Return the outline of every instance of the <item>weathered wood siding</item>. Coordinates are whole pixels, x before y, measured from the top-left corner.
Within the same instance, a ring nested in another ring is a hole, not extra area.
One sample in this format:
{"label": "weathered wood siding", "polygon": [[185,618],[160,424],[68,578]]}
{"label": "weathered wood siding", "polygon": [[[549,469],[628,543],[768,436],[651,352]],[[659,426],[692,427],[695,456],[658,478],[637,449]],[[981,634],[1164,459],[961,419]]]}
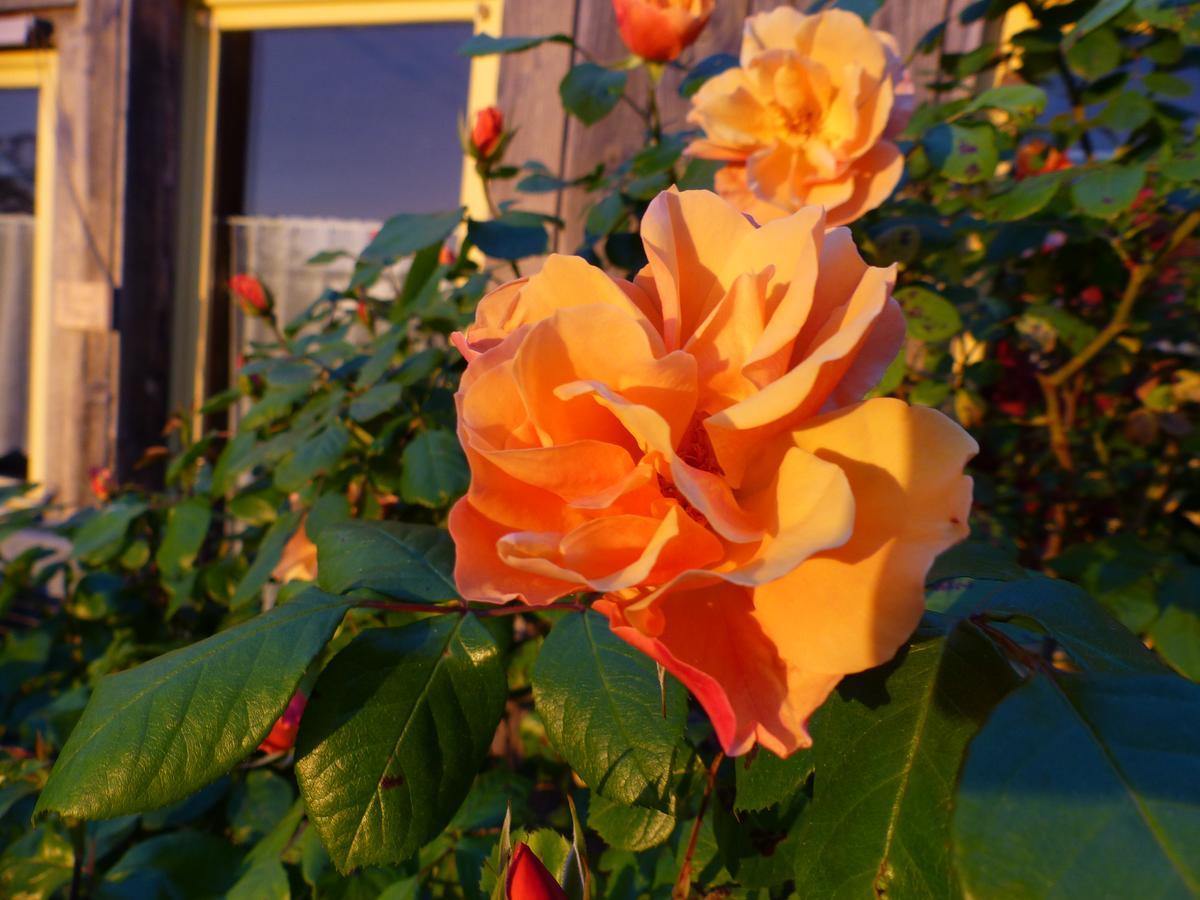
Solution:
{"label": "weathered wood siding", "polygon": [[[509,150],[512,161],[538,160],[567,177],[578,177],[602,162],[610,165],[623,159],[644,143],[641,121],[624,103],[599,124],[588,126],[563,114],[557,93],[558,83],[571,65],[579,61],[579,54],[561,45],[545,45],[525,53],[506,57],[500,73],[499,104],[520,131]],[[545,34],[558,31],[575,34],[579,42],[598,60],[617,60],[629,54],[618,33],[611,0],[506,0],[504,28],[505,35]],[[968,0],[886,0],[873,24],[894,34],[905,56],[936,23],[947,18],[946,48],[957,51],[977,47],[982,34],[980,25],[960,26],[957,16]],[[719,0],[712,20],[691,52],[697,60],[714,53],[736,53],[740,43],[742,24],[747,15],[781,6],[781,0]],[[564,232],[557,236],[556,249],[565,253],[575,249],[582,238],[582,215],[595,198],[575,189],[522,200],[524,207],[557,214],[567,223]],[[668,71],[657,94],[665,122],[670,128],[683,124],[689,104],[677,94],[681,74]],[[643,72],[631,80],[631,95],[643,105],[649,86]],[[917,62],[915,75],[920,82],[931,62]],[[512,183],[500,194],[504,199],[516,195]],[[794,7],[805,8],[808,2],[791,2]]]}

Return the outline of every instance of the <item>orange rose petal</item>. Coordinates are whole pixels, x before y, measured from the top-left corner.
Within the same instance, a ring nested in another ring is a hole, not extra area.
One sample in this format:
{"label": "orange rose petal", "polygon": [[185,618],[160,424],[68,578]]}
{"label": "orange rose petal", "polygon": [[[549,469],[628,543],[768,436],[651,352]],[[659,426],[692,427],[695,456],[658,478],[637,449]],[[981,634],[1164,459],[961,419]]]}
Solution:
{"label": "orange rose petal", "polygon": [[760,621],[781,644],[796,648],[808,670],[829,673],[850,673],[878,665],[891,657],[916,626],[924,608],[924,578],[936,555],[966,537],[972,479],[962,474],[964,463],[979,450],[975,441],[959,426],[935,410],[909,406],[896,399],[874,399],[805,424],[794,433],[797,445],[839,466],[845,473],[856,501],[854,533],[844,545],[809,558],[786,577],[757,587],[755,602]]}
{"label": "orange rose petal", "polygon": [[596,602],[595,609],[608,617],[614,633],[664,666],[690,690],[708,713],[722,747],[731,757],[747,752],[756,742],[783,757],[811,743],[804,724],[810,714],[822,702],[841,677],[790,671],[775,642],[755,617],[751,589],[720,582],[696,581],[659,596],[653,630],[640,627],[628,618],[622,605],[608,597]]}
{"label": "orange rose petal", "polygon": [[475,446],[477,450],[498,468],[516,480],[551,492],[568,502],[585,501],[624,485],[636,466],[627,449],[611,443],[586,439],[548,447],[492,451]]}
{"label": "orange rose petal", "polygon": [[518,598],[534,606],[546,605],[561,597],[582,589],[582,584],[566,582],[515,569],[501,561],[497,551],[498,543],[511,530],[483,516],[466,497],[458,501],[451,510],[447,526],[456,545],[455,582],[462,597],[477,602],[504,603]]}
{"label": "orange rose petal", "polygon": [[878,144],[862,157],[855,169],[854,192],[851,198],[841,205],[828,211],[830,225],[844,225],[857,219],[864,213],[877,207],[892,194],[904,173],[904,159],[896,145],[886,141]]}

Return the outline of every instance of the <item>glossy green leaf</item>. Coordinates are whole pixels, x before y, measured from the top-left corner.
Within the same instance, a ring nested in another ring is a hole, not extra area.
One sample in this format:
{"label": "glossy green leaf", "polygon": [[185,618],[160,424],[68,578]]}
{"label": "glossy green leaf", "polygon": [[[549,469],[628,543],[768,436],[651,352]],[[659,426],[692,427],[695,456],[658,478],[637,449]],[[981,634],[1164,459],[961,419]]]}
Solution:
{"label": "glossy green leaf", "polygon": [[349,444],[349,432],[340,422],[335,422],[310,439],[306,440],[281,462],[275,471],[273,480],[276,487],[287,492],[299,490],[309,484],[318,476],[325,473],[335,466],[345,452]]}
{"label": "glossy green leaf", "polygon": [[87,520],[73,537],[73,554],[88,564],[100,564],[113,558],[121,548],[131,524],[150,507],[145,503],[132,497],[120,497],[116,501]]}
{"label": "glossy green leaf", "polygon": [[401,629],[371,629],[359,635],[330,662],[319,678],[303,718],[297,745],[296,773],[309,815],[334,863],[344,872],[362,865],[403,862],[445,827],[465,798],[504,709],[506,685],[500,652],[488,633],[473,616],[449,615],[425,619]]}
{"label": "glossy green leaf", "polygon": [[468,239],[487,255],[496,259],[513,261],[546,253],[548,249],[548,235],[544,223],[524,218],[511,213],[495,219],[483,220],[470,219],[468,223]]}
{"label": "glossy green leaf", "polygon": [[1059,672],[1050,677],[1038,674],[1001,704],[971,744],[958,792],[954,824],[955,861],[969,895],[1008,898],[1195,897],[1200,891],[1200,687],[1175,676],[1073,676]]}
{"label": "glossy green leaf", "polygon": [[961,183],[973,183],[989,179],[993,175],[999,158],[996,143],[995,129],[985,124],[978,125],[938,124],[931,129],[922,137],[922,143],[931,163],[949,180]]}
{"label": "glossy green leaf", "polygon": [[161,543],[155,557],[156,564],[165,573],[175,573],[191,568],[208,532],[212,516],[209,500],[194,496],[174,506],[168,512],[167,524]]}
{"label": "glossy green leaf", "polygon": [[562,80],[559,91],[564,108],[586,124],[591,125],[601,120],[614,109],[624,92],[628,76],[626,72],[614,71],[591,62],[584,62],[573,67]]}
{"label": "glossy green leaf", "polygon": [[380,521],[347,521],[334,524],[323,530],[317,542],[319,582],[322,588],[332,593],[342,594],[359,589],[368,589],[400,599],[438,601],[457,599],[458,595],[453,576],[454,562],[454,545],[446,531],[432,526]]}
{"label": "glossy green leaf", "polygon": [[1131,0],[1101,0],[1081,18],[1067,38],[1067,43],[1073,43],[1106,23],[1129,7]]}
{"label": "glossy green leaf", "polygon": [[1082,37],[1066,49],[1066,59],[1071,69],[1080,76],[1092,80],[1098,79],[1109,73],[1119,65],[1121,60],[1121,43],[1111,29],[1104,29],[1095,31]]}
{"label": "glossy green leaf", "polygon": [[559,33],[542,36],[507,36],[499,37],[487,34],[476,34],[461,45],[458,51],[461,55],[473,57],[495,54],[506,54],[523,52],[548,43],[573,44],[572,38],[566,34]]}
{"label": "glossy green leaf", "polygon": [[752,758],[740,758],[735,761],[736,798],[733,809],[740,811],[762,810],[782,802],[787,803],[814,771],[814,757],[812,751],[807,749],[798,750],[783,760],[770,751],[760,747],[755,752]]}
{"label": "glossy green leaf", "polygon": [[674,754],[683,734],[686,715],[685,691],[673,677],[666,680],[666,717],[663,713],[657,670],[653,661],[614,635],[601,615],[589,612],[563,616],[548,636],[532,673],[535,704],[552,744],[591,789],[619,803],[645,805],[664,810],[668,808],[668,787]]}
{"label": "glossy green leaf", "polygon": [[620,850],[643,851],[662,844],[668,840],[676,827],[676,818],[672,815],[645,807],[618,804],[599,794],[590,796],[587,826],[597,832],[609,846]]}
{"label": "glossy green leaf", "polygon": [[1023,113],[1033,115],[1040,114],[1046,105],[1046,93],[1042,88],[1031,84],[1009,84],[988,88],[966,106],[963,112],[972,112],[987,108],[1000,109],[1012,114]]}
{"label": "glossy green leaf", "polygon": [[1122,166],[1110,164],[1085,174],[1071,184],[1071,195],[1076,207],[1087,215],[1103,218],[1112,218],[1127,209],[1134,201],[1145,182],[1145,169],[1140,166]]}
{"label": "glossy green leaf", "polygon": [[303,513],[299,510],[289,510],[279,516],[268,529],[258,547],[258,551],[250,567],[239,582],[230,602],[231,609],[237,610],[242,608],[258,597],[281,559],[287,542],[300,526]]}
{"label": "glossy green leaf", "polygon": [[405,502],[435,508],[444,507],[467,490],[470,479],[466,459],[455,435],[447,431],[433,429],[423,431],[407,444],[402,455],[403,474],[401,480],[401,493]]}
{"label": "glossy green leaf", "polygon": [[1183,564],[1175,566],[1160,588],[1159,595],[1162,612],[1151,628],[1149,634],[1157,651],[1177,670],[1193,680],[1200,681],[1200,566]]}
{"label": "glossy green leaf", "polygon": [[207,900],[214,897],[223,897],[232,886],[238,875],[241,854],[234,848],[214,835],[192,830],[183,830],[153,837],[133,845],[106,873],[97,893],[99,900],[145,900],[149,898],[170,898],[174,900]]}
{"label": "glossy green leaf", "polygon": [[813,730],[816,771],[812,803],[801,818],[796,883],[800,896],[847,898],[882,896],[934,898],[958,896],[949,840],[954,784],[967,744],[994,706],[1017,681],[1010,666],[972,625],[962,625],[946,636],[919,638],[896,663],[845,679],[823,709]]}
{"label": "glossy green leaf", "polygon": [[35,810],[39,815],[52,812],[84,819],[108,818],[157,808],[181,799],[233,767],[259,744],[286,706],[309,663],[325,644],[347,609],[347,601],[310,589],[294,601],[197,643],[166,654],[133,669],[102,679],[59,757]]}
{"label": "glossy green leaf", "polygon": [[989,199],[988,209],[998,221],[1015,221],[1030,217],[1044,209],[1055,196],[1062,181],[1062,172],[1052,172],[1030,176],[1017,182],[1010,190]]}
{"label": "glossy green leaf", "polygon": [[362,259],[389,264],[399,258],[413,254],[428,246],[442,244],[462,222],[463,209],[448,212],[428,214],[399,214],[388,219],[362,253]]}
{"label": "glossy green leaf", "polygon": [[399,404],[403,391],[402,385],[394,382],[384,382],[373,386],[365,393],[352,401],[349,410],[350,417],[358,422],[366,422],[392,409]]}
{"label": "glossy green leaf", "polygon": [[1035,577],[1008,583],[986,594],[986,598],[969,609],[961,609],[963,615],[984,614],[993,619],[1019,622],[1023,620],[1035,622],[1048,634],[1055,638],[1080,667],[1097,672],[1162,673],[1163,668],[1137,637],[1114,619],[1081,589],[1069,583],[1043,577]]}
{"label": "glossy green leaf", "polygon": [[961,318],[956,308],[942,296],[927,288],[919,286],[907,286],[896,291],[895,296],[904,311],[908,333],[917,340],[926,341],[937,341],[946,340],[958,333],[963,328]]}

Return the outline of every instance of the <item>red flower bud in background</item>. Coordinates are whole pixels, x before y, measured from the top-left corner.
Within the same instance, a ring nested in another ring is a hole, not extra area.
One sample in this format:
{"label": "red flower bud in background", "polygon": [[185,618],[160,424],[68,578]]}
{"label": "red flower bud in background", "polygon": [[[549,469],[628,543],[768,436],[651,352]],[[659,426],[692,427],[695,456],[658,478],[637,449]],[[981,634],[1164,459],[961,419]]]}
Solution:
{"label": "red flower bud in background", "polygon": [[673,60],[695,41],[706,25],[713,11],[715,0],[612,0],[622,40],[632,52],[647,61],[662,63]]}
{"label": "red flower bud in background", "polygon": [[1040,139],[1033,139],[1022,144],[1016,154],[1015,177],[1020,180],[1033,175],[1065,170],[1071,168],[1071,163],[1067,156],[1056,148],[1050,146]]}
{"label": "red flower bud in background", "polygon": [[480,158],[487,158],[496,150],[503,136],[504,128],[504,120],[502,112],[496,107],[490,106],[477,112],[473,128],[471,132],[471,143]]}
{"label": "red flower bud in background", "polygon": [[1082,303],[1088,306],[1096,306],[1103,302],[1103,291],[1098,287],[1093,285],[1085,288],[1079,293],[1079,298]]}
{"label": "red flower bud in background", "polygon": [[94,467],[89,470],[89,483],[91,491],[99,501],[106,502],[111,498],[117,487],[110,468],[106,467]]}
{"label": "red flower bud in background", "polygon": [[457,261],[457,256],[454,250],[447,244],[443,244],[439,252],[438,263],[443,266],[453,266]]}
{"label": "red flower bud in background", "polygon": [[506,879],[505,892],[506,900],[567,900],[567,894],[526,843],[520,843],[516,847],[509,865]]}
{"label": "red flower bud in background", "polygon": [[265,288],[257,278],[248,274],[239,274],[231,277],[229,281],[229,289],[246,315],[257,317],[265,317],[270,315],[272,311],[272,302]]}
{"label": "red flower bud in background", "polygon": [[282,716],[276,721],[267,737],[263,740],[258,749],[267,753],[280,753],[288,751],[294,746],[301,718],[305,709],[307,698],[303,692],[297,691],[293,696]]}
{"label": "red flower bud in background", "polygon": [[374,318],[368,303],[364,300],[360,299],[357,303],[356,310],[357,317],[362,325],[368,329],[373,329],[374,323]]}

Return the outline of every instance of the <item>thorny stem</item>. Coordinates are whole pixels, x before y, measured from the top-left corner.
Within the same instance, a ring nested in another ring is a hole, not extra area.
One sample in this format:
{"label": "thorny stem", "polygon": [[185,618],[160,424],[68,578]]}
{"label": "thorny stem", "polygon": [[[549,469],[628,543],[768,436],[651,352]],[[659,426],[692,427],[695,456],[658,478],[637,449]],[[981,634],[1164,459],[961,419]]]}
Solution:
{"label": "thorny stem", "polygon": [[713,791],[718,770],[725,757],[723,752],[718,752],[708,770],[706,786],[690,836],[686,850],[672,894],[672,900],[687,900],[691,890],[691,864],[703,819]]}
{"label": "thorny stem", "polygon": [[1037,376],[1046,404],[1046,416],[1052,449],[1060,466],[1068,472],[1073,468],[1066,425],[1062,414],[1059,391],[1066,382],[1083,370],[1086,365],[1125,331],[1137,300],[1146,282],[1156,269],[1159,261],[1167,257],[1200,226],[1200,211],[1193,211],[1186,216],[1172,234],[1155,261],[1135,263],[1112,319],[1090,342],[1069,360],[1053,372]]}
{"label": "thorny stem", "polygon": [[436,605],[387,601],[361,601],[357,606],[393,612],[408,612],[440,615],[472,613],[478,617],[497,617],[539,612],[568,611],[582,612],[588,607],[582,602],[555,603],[543,606],[534,606],[517,604],[488,608],[471,608],[464,602],[451,605]]}
{"label": "thorny stem", "polygon": [[[485,200],[490,214],[493,219],[499,218],[501,214],[492,196],[490,188],[490,178],[486,172],[480,172],[480,179],[482,184]],[[509,264],[516,278],[523,277],[518,263],[514,260],[510,260]]]}

